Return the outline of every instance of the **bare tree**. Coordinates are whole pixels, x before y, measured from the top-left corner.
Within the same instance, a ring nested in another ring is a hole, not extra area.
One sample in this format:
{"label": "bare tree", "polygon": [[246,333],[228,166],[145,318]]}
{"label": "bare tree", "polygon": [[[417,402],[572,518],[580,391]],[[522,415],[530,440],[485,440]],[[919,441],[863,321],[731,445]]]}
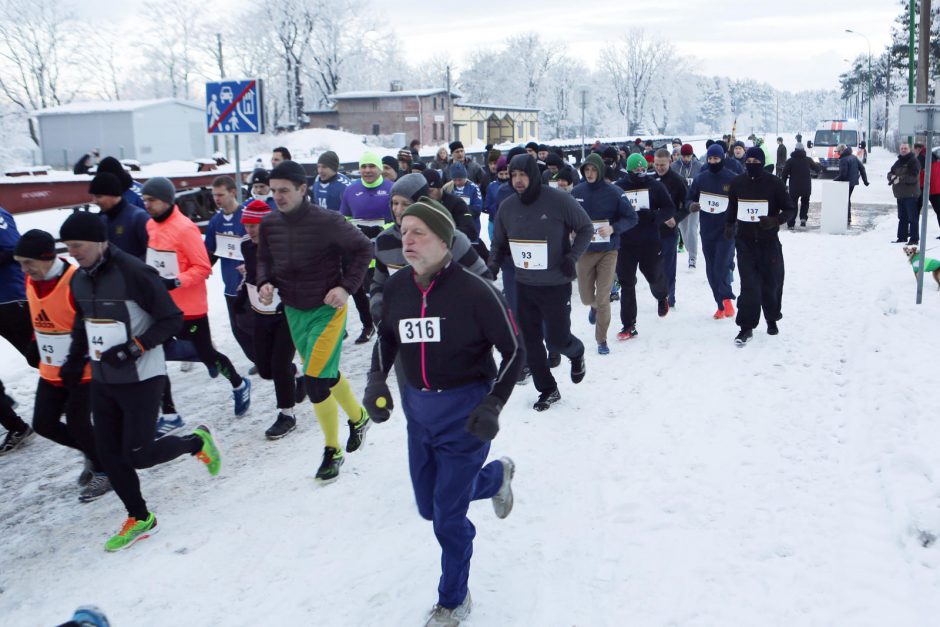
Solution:
{"label": "bare tree", "polygon": [[515,76],[521,76],[525,86],[524,95],[525,106],[535,106],[538,100],[539,94],[544,78],[564,54],[564,48],[558,44],[547,44],[542,42],[540,36],[534,31],[511,37],[507,41],[507,57],[515,62],[518,71]]}
{"label": "bare tree", "polygon": [[201,45],[207,35],[204,20],[205,14],[202,4],[181,0],[152,0],[145,5],[152,13],[161,15],[162,19],[155,21],[149,31],[153,36],[153,40],[146,46],[148,58],[158,66],[173,98],[189,99],[191,95],[191,84],[196,75],[203,74],[201,69],[207,56]]}
{"label": "bare tree", "polygon": [[664,39],[648,37],[642,29],[630,29],[624,41],[614,46],[610,54],[603,55],[602,68],[609,78],[614,91],[618,108],[627,123],[627,133],[632,135],[638,131],[647,113],[646,108],[650,86],[659,73],[667,70],[676,58],[674,46]]}
{"label": "bare tree", "polygon": [[303,87],[301,79],[306,54],[309,50],[315,21],[315,13],[311,2],[307,0],[288,0],[274,4],[268,13],[270,22],[273,27],[278,45],[279,55],[283,64],[281,69],[284,73],[284,83],[289,127],[295,127],[300,124],[304,116],[304,106]]}
{"label": "bare tree", "polygon": [[[53,0],[0,0],[0,92],[12,103],[28,115],[37,110],[66,103],[75,95],[76,89],[70,90],[63,79],[63,72],[71,57],[73,42],[71,27],[72,16]],[[28,123],[30,136],[35,144],[40,145],[34,121],[30,116]]]}

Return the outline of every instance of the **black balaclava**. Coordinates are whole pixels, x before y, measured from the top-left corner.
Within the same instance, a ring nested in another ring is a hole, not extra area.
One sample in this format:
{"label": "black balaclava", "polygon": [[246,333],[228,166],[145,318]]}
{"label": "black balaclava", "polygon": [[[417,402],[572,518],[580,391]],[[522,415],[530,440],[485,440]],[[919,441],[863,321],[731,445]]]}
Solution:
{"label": "black balaclava", "polygon": [[520,196],[522,203],[526,205],[531,204],[537,200],[541,191],[541,176],[539,168],[535,158],[528,154],[521,154],[512,158],[509,165],[510,178],[513,170],[520,170],[526,173],[529,179],[528,187]]}

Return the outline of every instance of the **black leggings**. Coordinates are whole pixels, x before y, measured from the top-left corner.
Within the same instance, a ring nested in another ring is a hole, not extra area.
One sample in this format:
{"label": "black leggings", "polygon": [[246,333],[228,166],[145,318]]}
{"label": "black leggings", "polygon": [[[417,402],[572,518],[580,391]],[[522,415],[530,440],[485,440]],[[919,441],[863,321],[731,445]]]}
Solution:
{"label": "black leggings", "polygon": [[0,335],[12,344],[26,359],[29,366],[37,369],[39,362],[38,348],[33,338],[33,329],[27,301],[14,301],[0,304]]}
{"label": "black leggings", "polygon": [[202,441],[197,435],[177,436],[167,435],[155,440],[154,435],[161,395],[165,384],[163,377],[158,376],[140,382],[127,384],[105,384],[93,381],[91,385],[91,403],[94,416],[94,431],[96,446],[103,469],[108,475],[115,492],[124,504],[129,516],[141,520],[146,519],[149,512],[141,492],[139,480],[135,469],[147,468],[169,461],[187,453],[194,455],[202,449]]}
{"label": "black leggings", "polygon": [[188,340],[193,344],[199,359],[204,365],[216,367],[223,376],[230,381],[233,388],[240,386],[242,382],[242,378],[235,370],[228,357],[215,349],[212,340],[208,316],[184,321],[182,330],[177,334],[177,339]]}
{"label": "black leggings", "polygon": [[624,246],[619,249],[616,270],[621,287],[620,318],[623,327],[630,327],[636,324],[638,306],[636,293],[637,275],[638,268],[647,281],[653,297],[658,301],[668,296],[668,289],[663,268],[663,261],[661,251],[661,243],[657,242],[646,242]]}
{"label": "black leggings", "polygon": [[278,409],[292,408],[294,404],[294,378],[296,371],[293,361],[295,349],[286,318],[281,314],[267,315],[254,313],[253,348],[259,375],[262,379],[269,380],[273,379],[276,399]]}
{"label": "black leggings", "polygon": [[0,426],[12,433],[22,433],[28,426],[16,413],[12,406],[12,400],[6,395],[5,388],[1,380],[0,383]]}
{"label": "black leggings", "polygon": [[[63,446],[78,450],[91,460],[95,472],[103,472],[95,447],[94,433],[91,418],[90,395],[90,384],[81,384],[73,388],[57,387],[41,377],[36,392],[33,417],[33,429],[40,435]],[[65,414],[65,424],[60,420],[63,413]]]}

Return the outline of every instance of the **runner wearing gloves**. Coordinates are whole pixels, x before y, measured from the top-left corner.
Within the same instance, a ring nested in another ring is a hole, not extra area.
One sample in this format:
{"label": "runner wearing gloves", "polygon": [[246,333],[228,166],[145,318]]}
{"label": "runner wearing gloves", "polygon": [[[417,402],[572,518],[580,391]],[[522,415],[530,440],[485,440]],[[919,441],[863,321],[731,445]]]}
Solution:
{"label": "runner wearing gloves", "polygon": [[[484,465],[493,438],[499,430],[499,414],[512,391],[524,358],[518,331],[502,297],[490,281],[478,277],[453,260],[449,249],[456,229],[448,211],[435,202],[423,198],[404,210],[401,224],[403,253],[411,268],[395,274],[387,281],[378,341],[363,402],[378,423],[387,420],[394,405],[385,379],[398,356],[404,375],[402,403],[407,423],[410,474],[420,516],[431,521],[442,552],[438,599],[425,625],[430,626],[459,625],[472,609],[468,581],[475,528],[467,517],[470,501],[490,498],[499,519],[508,516],[513,506],[512,481],[515,464],[507,456]],[[498,371],[491,353],[495,346],[503,358]]]}

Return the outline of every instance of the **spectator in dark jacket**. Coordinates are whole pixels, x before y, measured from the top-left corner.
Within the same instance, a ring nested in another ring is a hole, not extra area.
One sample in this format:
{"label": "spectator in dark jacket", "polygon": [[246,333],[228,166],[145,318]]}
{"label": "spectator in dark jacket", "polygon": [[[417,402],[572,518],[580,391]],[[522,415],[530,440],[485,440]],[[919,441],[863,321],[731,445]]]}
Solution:
{"label": "spectator in dark jacket", "polygon": [[783,142],[783,138],[778,136],[777,141],[776,166],[776,174],[780,177],[787,157],[787,150]]}
{"label": "spectator in dark jacket", "polygon": [[866,171],[863,164],[853,155],[851,147],[846,146],[840,153],[839,164],[839,175],[833,180],[838,181],[845,181],[849,183],[849,198],[847,210],[847,223],[851,225],[851,198],[854,188],[858,185],[859,176],[867,187],[869,184]]}
{"label": "spectator in dark jacket", "polygon": [[899,148],[899,156],[887,174],[887,178],[897,202],[898,212],[898,226],[896,243],[904,243],[915,244],[919,242],[919,235],[917,229],[919,210],[917,200],[920,193],[919,178],[920,164],[907,143],[902,143]]}
{"label": "spectator in dark jacket", "polygon": [[[812,188],[810,170],[821,173],[821,168],[818,164],[808,157],[802,144],[798,143],[783,167],[781,174],[782,181],[785,185],[789,182],[789,194],[794,207],[799,203],[799,210],[800,226],[805,228],[808,216],[808,207]],[[788,222],[788,228],[793,229],[795,225],[795,214]]]}

